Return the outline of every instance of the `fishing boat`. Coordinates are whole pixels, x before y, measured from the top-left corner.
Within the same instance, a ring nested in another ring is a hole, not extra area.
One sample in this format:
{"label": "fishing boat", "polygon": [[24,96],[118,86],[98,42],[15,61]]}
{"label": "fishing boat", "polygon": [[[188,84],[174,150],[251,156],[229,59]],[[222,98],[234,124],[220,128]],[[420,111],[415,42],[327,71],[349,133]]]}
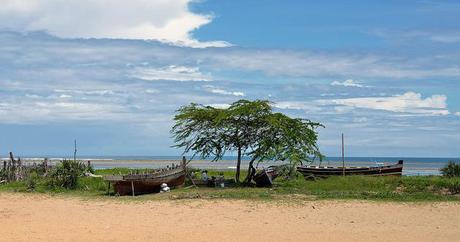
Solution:
{"label": "fishing boat", "polygon": [[278,172],[276,168],[277,167],[271,166],[267,168],[265,168],[254,175],[253,179],[256,184],[257,187],[263,187],[272,186],[273,184],[273,180],[278,176]]}
{"label": "fishing boat", "polygon": [[297,167],[297,171],[303,174],[305,178],[334,176],[357,175],[385,176],[391,175],[394,176],[401,176],[403,168],[403,160],[399,160],[398,163],[390,165],[383,165],[363,167],[345,167],[315,166],[301,166]]}
{"label": "fishing boat", "polygon": [[157,192],[159,192],[163,183],[167,184],[168,187],[174,187],[178,186],[183,185],[185,181],[186,171],[186,161],[184,157],[181,164],[176,166],[158,170],[154,172],[145,174],[112,175],[108,175],[103,177],[108,183],[108,192],[110,189],[110,184],[113,184],[114,192],[120,195],[136,195]]}

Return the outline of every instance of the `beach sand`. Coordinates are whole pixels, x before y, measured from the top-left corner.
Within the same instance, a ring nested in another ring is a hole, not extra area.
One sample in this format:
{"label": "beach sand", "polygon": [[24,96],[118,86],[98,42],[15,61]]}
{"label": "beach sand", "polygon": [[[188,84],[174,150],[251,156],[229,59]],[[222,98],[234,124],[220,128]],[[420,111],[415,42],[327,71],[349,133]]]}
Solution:
{"label": "beach sand", "polygon": [[460,241],[460,203],[399,203],[352,201],[315,201],[281,204],[270,202],[215,200],[211,201],[197,200],[157,201],[121,201],[117,199],[84,200],[76,198],[29,194],[0,193],[0,241]]}

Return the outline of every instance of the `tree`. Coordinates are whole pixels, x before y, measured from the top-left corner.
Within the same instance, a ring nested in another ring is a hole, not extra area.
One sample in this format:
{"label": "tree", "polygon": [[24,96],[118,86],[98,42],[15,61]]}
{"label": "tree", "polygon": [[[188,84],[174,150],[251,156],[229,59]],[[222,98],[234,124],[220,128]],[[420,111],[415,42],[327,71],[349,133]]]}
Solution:
{"label": "tree", "polygon": [[261,129],[257,141],[253,145],[253,150],[248,155],[252,157],[249,163],[248,172],[245,182],[250,182],[256,171],[254,167],[254,162],[258,162],[270,160],[277,160],[284,161],[289,160],[292,169],[298,164],[308,163],[313,161],[317,158],[322,159],[323,157],[319,150],[317,143],[317,134],[315,130],[319,127],[324,127],[322,124],[305,119],[296,118],[292,118],[280,113],[273,113],[266,116],[264,120],[264,124]]}
{"label": "tree", "polygon": [[248,169],[248,175],[244,180],[249,183],[255,173],[254,163],[266,160],[287,160],[294,164],[310,161],[316,157],[321,157],[317,144],[317,134],[315,129],[323,125],[304,119],[294,119],[280,113],[273,113],[270,102],[265,100],[240,100],[231,104],[229,108],[222,109],[196,104],[192,104],[180,108],[177,112],[172,132],[176,143],[175,147],[184,148],[184,153],[192,152],[193,156],[198,154],[202,158],[213,157],[214,162],[220,159],[228,152],[237,152],[237,168],[235,177],[236,181],[240,181],[241,160],[243,156],[251,158]]}

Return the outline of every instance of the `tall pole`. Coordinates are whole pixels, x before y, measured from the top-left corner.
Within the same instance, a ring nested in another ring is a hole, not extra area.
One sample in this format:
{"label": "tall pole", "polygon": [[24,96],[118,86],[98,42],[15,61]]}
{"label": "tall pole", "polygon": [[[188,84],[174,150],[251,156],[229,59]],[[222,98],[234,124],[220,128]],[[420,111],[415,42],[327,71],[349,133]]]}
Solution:
{"label": "tall pole", "polygon": [[74,143],[74,162],[76,162],[76,158],[77,148],[77,142],[75,138]]}
{"label": "tall pole", "polygon": [[345,176],[345,167],[344,152],[344,135],[342,132],[342,162],[343,172],[343,176]]}

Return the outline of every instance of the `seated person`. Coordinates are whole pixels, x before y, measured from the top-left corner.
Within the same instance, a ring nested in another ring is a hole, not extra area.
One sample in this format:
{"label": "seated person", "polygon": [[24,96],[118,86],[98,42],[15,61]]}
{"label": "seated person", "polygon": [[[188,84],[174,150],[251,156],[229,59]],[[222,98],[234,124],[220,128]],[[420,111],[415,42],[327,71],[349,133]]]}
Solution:
{"label": "seated person", "polygon": [[201,175],[201,177],[204,182],[208,182],[208,178],[209,180],[208,175],[208,171],[206,170],[204,170]]}

